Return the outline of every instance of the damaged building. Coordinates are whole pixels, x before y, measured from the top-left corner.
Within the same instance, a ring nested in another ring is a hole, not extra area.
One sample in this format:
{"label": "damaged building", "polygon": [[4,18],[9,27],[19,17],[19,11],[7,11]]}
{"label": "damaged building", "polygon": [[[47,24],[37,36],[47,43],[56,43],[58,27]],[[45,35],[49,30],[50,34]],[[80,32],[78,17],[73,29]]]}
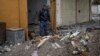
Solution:
{"label": "damaged building", "polygon": [[99,36],[100,32],[100,0],[0,0],[0,39],[0,56],[100,56],[100,40]]}

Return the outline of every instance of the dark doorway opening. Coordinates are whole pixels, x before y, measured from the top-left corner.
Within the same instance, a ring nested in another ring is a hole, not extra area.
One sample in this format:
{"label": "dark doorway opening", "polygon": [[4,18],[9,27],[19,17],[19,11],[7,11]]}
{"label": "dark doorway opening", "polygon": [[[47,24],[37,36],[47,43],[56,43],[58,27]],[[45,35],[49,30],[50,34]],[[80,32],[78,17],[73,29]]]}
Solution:
{"label": "dark doorway opening", "polygon": [[48,5],[46,6],[50,7],[50,0],[27,0],[28,4],[27,7],[28,5],[27,9],[28,7],[28,29],[29,35],[32,33],[34,33],[38,35],[39,35],[40,28],[39,25],[40,25],[39,18],[39,13],[42,9],[44,5]]}

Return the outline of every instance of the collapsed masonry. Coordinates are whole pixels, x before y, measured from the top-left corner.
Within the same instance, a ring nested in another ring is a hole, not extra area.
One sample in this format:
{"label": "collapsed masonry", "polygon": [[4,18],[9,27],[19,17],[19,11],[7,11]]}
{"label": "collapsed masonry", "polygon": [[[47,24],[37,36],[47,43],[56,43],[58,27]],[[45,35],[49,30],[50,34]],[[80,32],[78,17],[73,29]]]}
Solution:
{"label": "collapsed masonry", "polygon": [[[38,55],[41,56],[99,56],[100,51],[99,51],[100,49],[99,44],[100,46],[99,41],[100,41],[99,39],[100,29],[99,24],[100,24],[98,20],[98,22],[90,21],[92,22],[87,22],[74,25],[68,26],[64,25],[66,26],[61,26],[57,28],[57,31],[58,35],[45,36],[43,40],[41,41],[40,41],[40,45],[37,46],[40,46],[38,50],[37,51]],[[42,45],[41,43],[42,42]]]}
{"label": "collapsed masonry", "polygon": [[55,35],[53,36],[46,36],[41,38],[43,38],[40,42],[37,47],[39,47],[37,51],[38,55],[39,56],[99,56],[100,54],[100,50],[99,52],[100,48],[100,40],[99,35],[100,37],[99,33],[100,35],[100,28],[87,28],[86,32],[79,31],[73,32],[75,33],[70,32],[68,33],[64,36]]}
{"label": "collapsed masonry", "polygon": [[[31,34],[34,39],[34,40],[28,42],[30,43],[24,44],[26,45],[22,44],[22,48],[20,48],[18,47],[19,50],[17,50],[17,48],[15,48],[16,50],[13,51],[13,49],[11,50],[8,48],[6,48],[6,51],[10,51],[8,50],[12,51],[8,53],[5,52],[3,53],[2,52],[0,49],[0,53],[2,53],[2,55],[1,55],[0,56],[9,56],[7,55],[13,54],[10,56],[15,56],[15,53],[18,56],[30,56],[28,55],[35,56],[100,56],[100,37],[99,39],[100,33],[100,27],[95,27],[94,25],[98,26],[96,25],[100,23],[95,24],[89,23],[91,24],[86,25],[88,24],[84,25],[80,24],[79,23],[80,27],[76,25],[77,26],[74,25],[69,27],[68,25],[69,28],[68,28],[65,26],[59,28],[65,28],[62,30],[57,31],[60,33],[57,34],[45,36],[41,37],[43,36],[35,36],[35,34],[33,33]],[[93,27],[89,27],[92,25],[93,25]],[[3,54],[5,53],[5,55],[3,55]],[[75,27],[74,27],[72,26],[76,26]]]}

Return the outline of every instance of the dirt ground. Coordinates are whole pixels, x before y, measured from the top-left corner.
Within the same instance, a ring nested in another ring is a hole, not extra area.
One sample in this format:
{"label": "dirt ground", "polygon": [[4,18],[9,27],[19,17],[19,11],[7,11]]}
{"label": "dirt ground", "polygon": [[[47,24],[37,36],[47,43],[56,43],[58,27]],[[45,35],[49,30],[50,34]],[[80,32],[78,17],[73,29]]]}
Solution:
{"label": "dirt ground", "polygon": [[[11,51],[0,54],[0,56],[31,56],[31,55],[33,52],[35,48],[34,49],[35,45],[36,44],[32,45],[31,45],[24,43],[23,44],[14,46],[11,48]],[[29,45],[29,48],[26,47]]]}
{"label": "dirt ground", "polygon": [[[61,48],[58,48],[56,49],[53,47],[52,46],[53,43],[52,43],[48,41],[46,43],[45,41],[45,45],[44,43],[39,49],[36,49],[36,45],[38,44],[28,45],[31,47],[28,49],[26,49],[27,44],[26,43],[16,46],[15,45],[12,49],[11,47],[11,51],[0,54],[0,56],[32,56],[32,54],[35,50],[38,51],[38,56],[73,56],[71,52],[71,47],[72,49],[71,45],[64,42],[59,42],[59,43],[61,46]],[[80,56],[78,55],[73,55],[76,56]]]}
{"label": "dirt ground", "polygon": [[89,56],[100,56],[100,30],[94,30],[90,33],[88,33],[91,38],[89,40],[88,44],[89,52]]}

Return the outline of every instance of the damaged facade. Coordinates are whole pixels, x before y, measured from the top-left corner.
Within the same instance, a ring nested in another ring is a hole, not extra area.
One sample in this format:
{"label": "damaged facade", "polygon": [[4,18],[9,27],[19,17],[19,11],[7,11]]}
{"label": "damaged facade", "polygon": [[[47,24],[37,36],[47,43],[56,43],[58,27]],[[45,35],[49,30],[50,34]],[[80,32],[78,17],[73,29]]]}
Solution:
{"label": "damaged facade", "polygon": [[[100,15],[100,1],[98,0],[0,0],[0,7],[1,5],[0,12],[0,22],[4,22],[2,23],[6,24],[1,27],[2,32],[3,31],[0,38],[1,38],[0,43],[0,56],[100,56],[100,42],[99,38],[100,30],[100,25],[99,21]],[[50,35],[44,36],[40,36],[40,24],[41,24],[39,20],[39,13],[42,9],[44,5],[47,5],[49,9],[50,15],[50,20],[48,28],[51,28],[48,30],[49,34]],[[2,28],[3,26],[5,29]],[[1,37],[4,36],[5,38]],[[2,35],[3,34],[5,35]],[[25,41],[26,40],[28,41]]]}

